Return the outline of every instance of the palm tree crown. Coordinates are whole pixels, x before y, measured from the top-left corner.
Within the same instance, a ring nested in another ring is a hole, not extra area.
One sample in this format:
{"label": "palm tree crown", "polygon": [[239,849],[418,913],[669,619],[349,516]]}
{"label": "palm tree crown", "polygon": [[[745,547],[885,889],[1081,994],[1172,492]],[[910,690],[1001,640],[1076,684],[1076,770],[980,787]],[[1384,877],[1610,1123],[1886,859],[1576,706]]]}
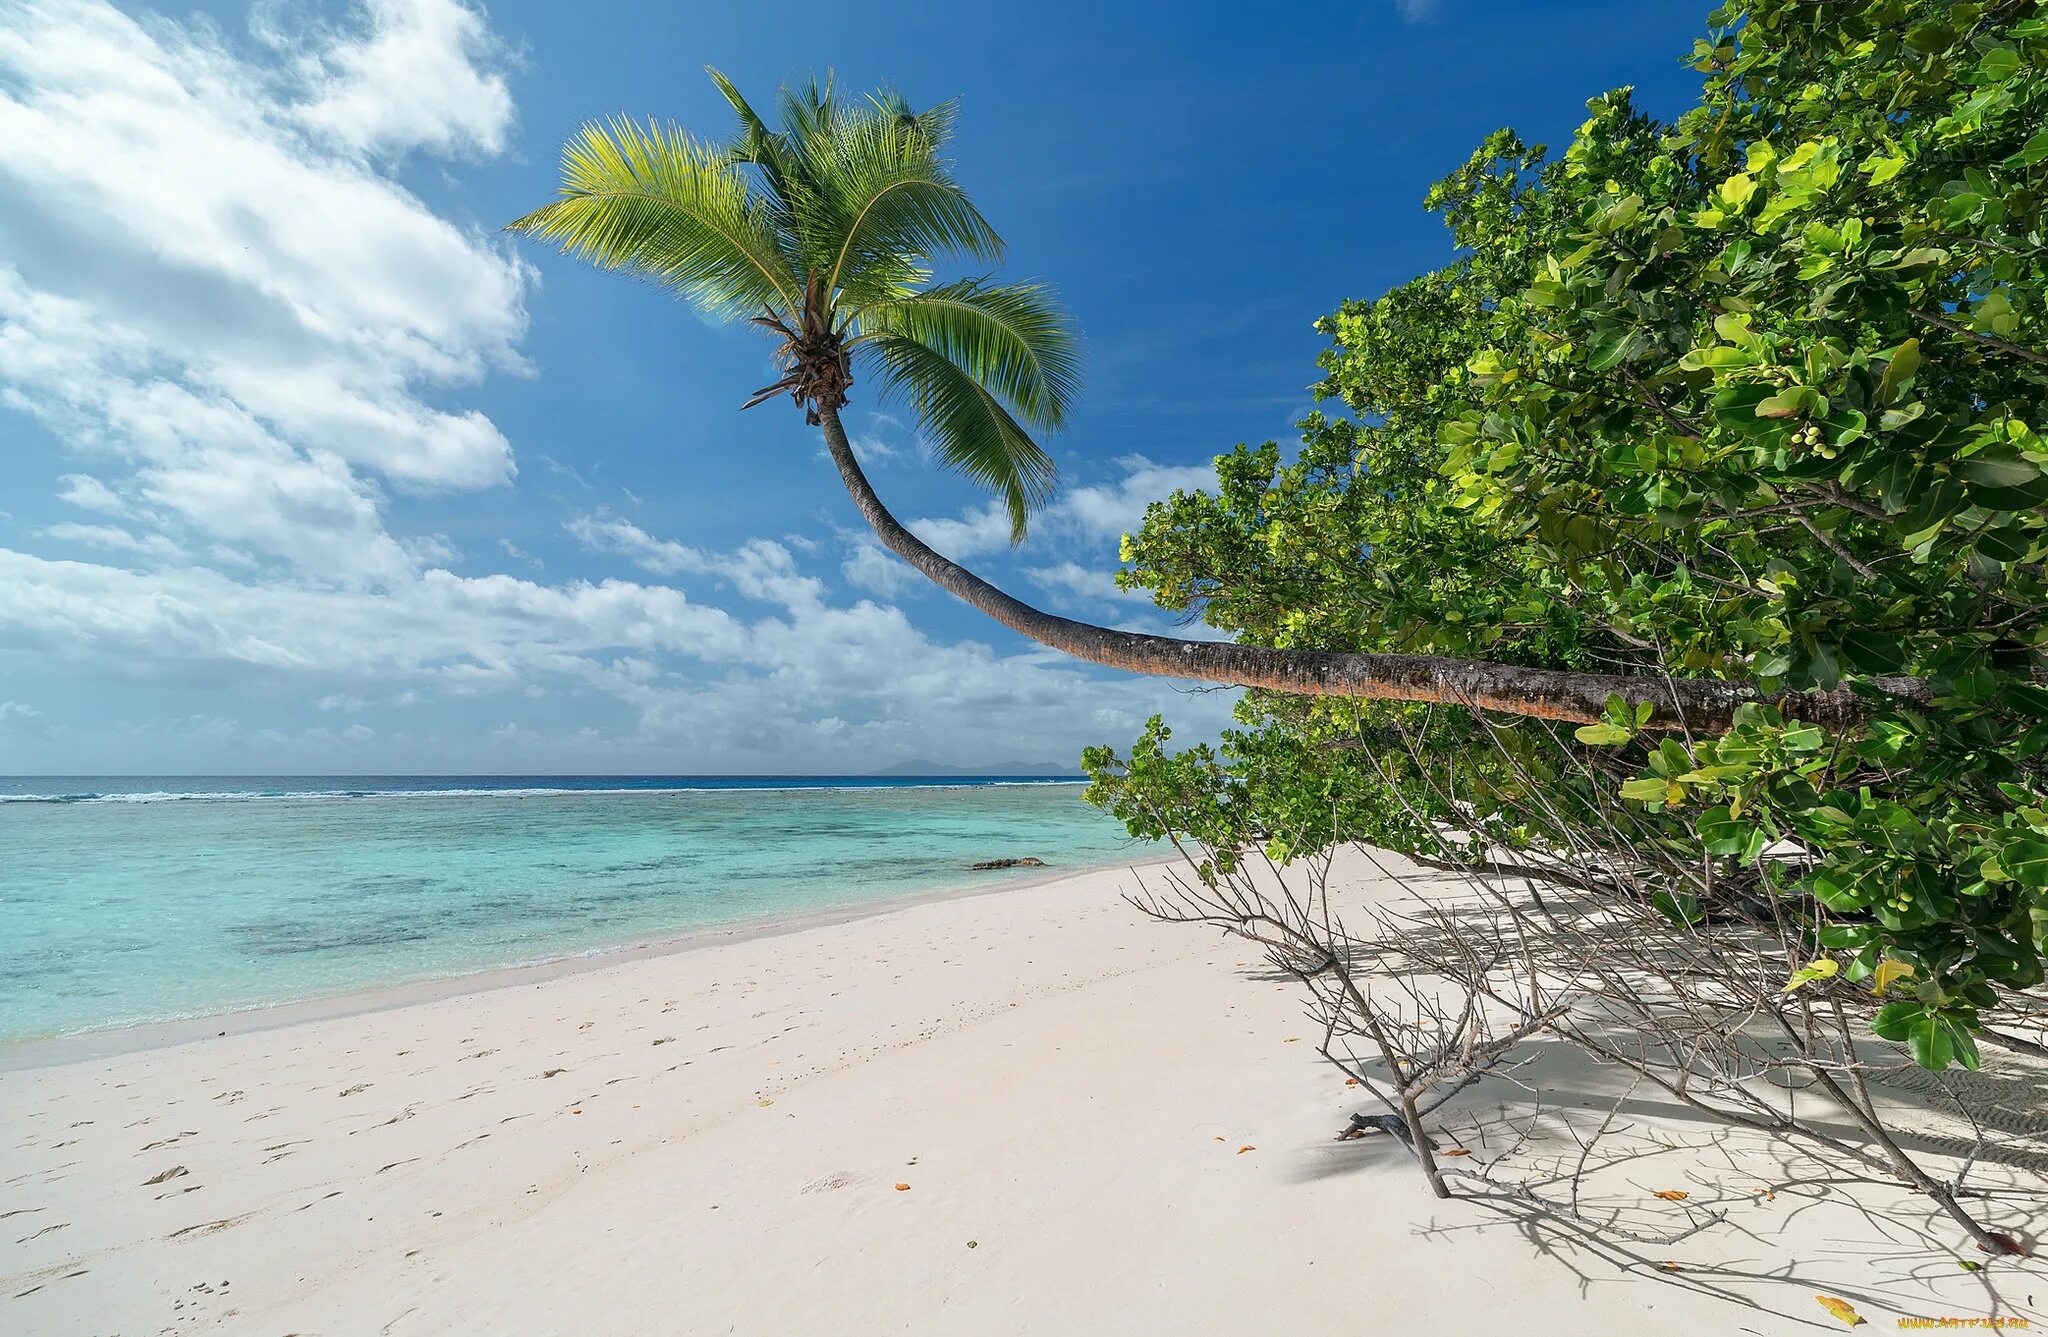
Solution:
{"label": "palm tree crown", "polygon": [[1079,385],[1079,343],[1070,319],[1043,285],[978,277],[935,282],[935,267],[946,259],[1000,262],[1004,243],[953,178],[939,153],[954,120],[951,103],[917,113],[892,91],[843,102],[826,83],[778,90],[778,128],[771,128],[721,73],[710,75],[738,116],[738,132],[724,143],[699,140],[678,126],[624,121],[586,125],[564,150],[560,198],[512,223],[510,229],[557,242],[570,254],[644,279],[726,319],[747,318],[777,336],[783,377],[755,394],[747,407],[788,392],[816,425],[845,405],[856,367],[889,394],[909,401],[936,456],[1003,498],[1017,542],[1052,489],[1056,466],[1031,434],[1062,427]]}

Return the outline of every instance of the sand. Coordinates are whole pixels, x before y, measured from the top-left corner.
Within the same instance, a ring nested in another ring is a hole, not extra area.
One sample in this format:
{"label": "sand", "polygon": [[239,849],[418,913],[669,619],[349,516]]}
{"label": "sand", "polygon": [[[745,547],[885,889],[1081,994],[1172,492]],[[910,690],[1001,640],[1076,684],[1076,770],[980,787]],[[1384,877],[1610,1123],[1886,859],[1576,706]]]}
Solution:
{"label": "sand", "polygon": [[[9,1334],[770,1334],[1763,1333],[1842,1330],[1813,1297],[1847,1297],[1879,1331],[1903,1316],[2042,1316],[2048,1276],[2034,1261],[1966,1272],[1949,1231],[1893,1189],[1850,1195],[1738,1172],[1721,1135],[1650,1108],[1638,1123],[1682,1149],[1621,1173],[1643,1197],[1674,1182],[1733,1211],[1728,1227],[1662,1251],[1588,1247],[1479,1203],[1436,1201],[1390,1139],[1332,1140],[1358,1099],[1316,1052],[1298,997],[1237,940],[1146,921],[1118,898],[1138,875],[1117,870],[561,969],[465,981],[458,992],[356,999],[336,1015],[227,1017],[199,1039],[104,1055],[16,1049],[0,1079],[0,1331]],[[1386,894],[1356,863],[1343,870],[1362,896]]]}

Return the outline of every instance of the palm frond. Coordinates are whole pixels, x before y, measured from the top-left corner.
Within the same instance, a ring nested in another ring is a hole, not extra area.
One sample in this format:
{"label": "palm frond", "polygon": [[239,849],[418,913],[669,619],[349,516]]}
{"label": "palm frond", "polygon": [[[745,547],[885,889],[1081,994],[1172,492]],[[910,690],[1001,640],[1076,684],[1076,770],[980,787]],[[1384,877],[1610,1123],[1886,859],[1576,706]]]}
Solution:
{"label": "palm frond", "polygon": [[1050,498],[1057,467],[992,392],[938,349],[900,334],[881,330],[860,346],[876,366],[884,392],[906,398],[929,433],[935,452],[943,462],[1003,497],[1011,521],[1013,542],[1021,542],[1027,534],[1029,514]]}
{"label": "palm frond", "polygon": [[710,312],[730,316],[763,309],[800,310],[804,283],[783,251],[773,213],[750,193],[746,180],[721,147],[697,141],[677,126],[616,120],[607,125],[589,124],[563,149],[561,198],[509,224],[509,229],[560,243],[564,251],[603,268],[627,272],[683,295]]}
{"label": "palm frond", "polygon": [[803,86],[782,85],[777,92],[779,118],[785,137],[800,143],[826,130],[837,111],[834,95],[834,75],[828,70],[825,83],[821,86],[814,72]]}
{"label": "palm frond", "polygon": [[732,108],[740,122],[740,138],[726,153],[729,160],[759,167],[773,189],[780,191],[786,174],[788,152],[781,138],[773,132],[725,74],[707,63],[704,70]]}
{"label": "palm frond", "polygon": [[935,286],[903,298],[870,304],[860,309],[857,322],[863,335],[891,333],[923,344],[1005,400],[1029,425],[1050,430],[1061,428],[1079,391],[1081,375],[1080,344],[1069,316],[1057,306],[1048,288],[1032,283],[992,284],[979,279]]}
{"label": "palm frond", "polygon": [[829,132],[806,142],[806,179],[812,186],[796,207],[811,252],[831,291],[843,292],[854,303],[897,297],[928,276],[930,261],[949,255],[965,255],[989,264],[1001,260],[1003,241],[935,155],[929,134],[915,117],[908,123],[869,106],[837,115]]}
{"label": "palm frond", "polygon": [[928,151],[935,153],[950,137],[957,115],[957,103],[950,101],[936,105],[924,112],[914,112],[901,93],[891,87],[868,95],[868,102],[878,113],[905,129],[921,136]]}

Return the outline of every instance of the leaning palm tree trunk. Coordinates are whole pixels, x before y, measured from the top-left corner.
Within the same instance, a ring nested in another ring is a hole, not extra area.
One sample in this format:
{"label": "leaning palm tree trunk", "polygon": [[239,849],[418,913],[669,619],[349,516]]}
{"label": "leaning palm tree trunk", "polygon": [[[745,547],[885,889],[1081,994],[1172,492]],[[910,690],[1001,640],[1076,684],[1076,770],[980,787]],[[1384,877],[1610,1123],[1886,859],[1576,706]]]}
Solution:
{"label": "leaning palm tree trunk", "polygon": [[[1727,727],[1736,708],[1747,701],[1771,701],[1789,716],[1835,727],[1851,722],[1868,712],[1871,702],[1845,689],[1765,695],[1741,683],[1541,669],[1437,656],[1303,651],[1136,633],[1068,619],[1030,606],[932,549],[897,520],[875,493],[852,450],[836,408],[821,407],[819,416],[828,451],[857,507],[884,547],[956,597],[1009,628],[1037,642],[1090,662],[1141,673],[1260,688],[1296,695],[1445,703],[1573,723],[1599,723],[1609,696],[1652,707],[1649,727],[1713,732]],[[1926,685],[1915,678],[1872,683],[1896,696],[1924,697]]]}

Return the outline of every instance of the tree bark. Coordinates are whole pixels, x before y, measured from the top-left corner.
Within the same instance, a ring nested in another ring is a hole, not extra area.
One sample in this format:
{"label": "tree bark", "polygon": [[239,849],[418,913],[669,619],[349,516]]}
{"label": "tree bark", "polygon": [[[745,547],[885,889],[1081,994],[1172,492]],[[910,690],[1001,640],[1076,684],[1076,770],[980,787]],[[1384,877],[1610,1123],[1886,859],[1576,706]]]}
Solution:
{"label": "tree bark", "polygon": [[[1873,703],[1845,688],[1767,695],[1744,683],[1710,679],[1680,679],[1531,668],[1485,661],[1421,655],[1303,651],[1127,632],[1050,614],[1022,602],[932,549],[901,524],[876,496],[850,446],[836,409],[820,408],[821,425],[829,453],[857,507],[884,547],[945,590],[1012,630],[1083,660],[1133,672],[1264,689],[1287,694],[1455,704],[1568,723],[1600,723],[1610,695],[1631,706],[1650,705],[1649,728],[1717,733],[1726,729],[1739,705],[1760,700],[1778,705],[1787,716],[1838,729],[1868,715]],[[1924,701],[1929,690],[1919,678],[1871,679],[1869,685],[1888,695]]]}

